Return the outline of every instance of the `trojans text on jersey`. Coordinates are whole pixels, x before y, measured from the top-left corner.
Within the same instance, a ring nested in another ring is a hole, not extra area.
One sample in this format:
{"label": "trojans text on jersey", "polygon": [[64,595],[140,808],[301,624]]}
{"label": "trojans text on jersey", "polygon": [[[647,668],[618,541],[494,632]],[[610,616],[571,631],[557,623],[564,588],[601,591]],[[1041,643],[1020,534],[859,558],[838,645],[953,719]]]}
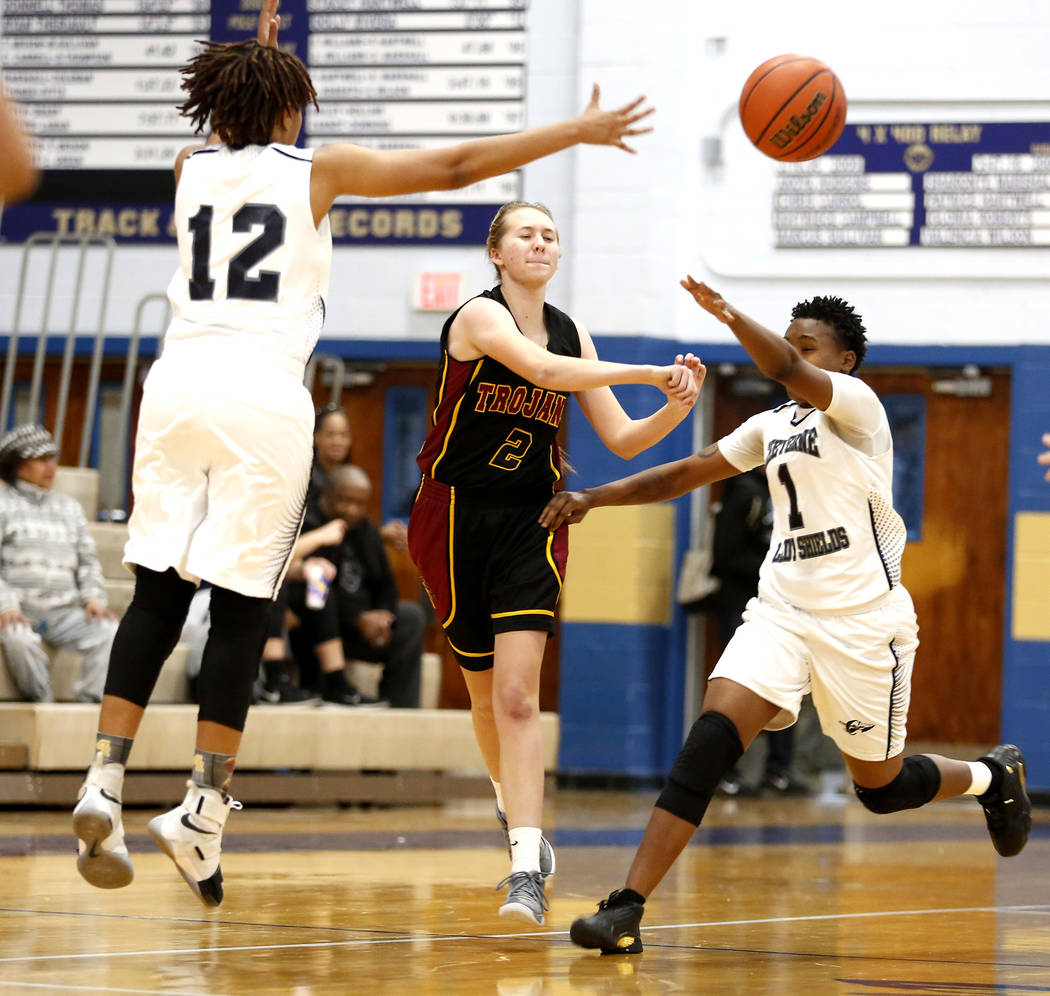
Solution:
{"label": "trojans text on jersey", "polygon": [[543,388],[519,386],[513,388],[509,385],[479,382],[476,387],[478,397],[473,410],[479,413],[510,414],[538,420],[556,427],[560,426],[566,405],[566,396]]}

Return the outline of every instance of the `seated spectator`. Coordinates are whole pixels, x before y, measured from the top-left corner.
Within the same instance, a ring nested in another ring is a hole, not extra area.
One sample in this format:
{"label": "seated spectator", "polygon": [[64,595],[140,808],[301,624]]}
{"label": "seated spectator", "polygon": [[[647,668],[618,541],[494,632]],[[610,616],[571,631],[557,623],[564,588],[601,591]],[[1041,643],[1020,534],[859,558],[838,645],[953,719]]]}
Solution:
{"label": "seated spectator", "polygon": [[396,582],[378,528],[365,515],[372,488],[368,475],[359,467],[349,465],[336,467],[320,501],[323,515],[346,522],[346,533],[339,545],[317,549],[316,555],[333,561],[337,570],[328,604],[327,618],[335,618],[343,657],[384,664],[379,690],[381,698],[398,708],[418,708],[425,619],[423,609],[418,602],[399,600]]}
{"label": "seated spectator", "polygon": [[54,438],[41,426],[29,425],[13,429],[0,439],[0,513],[0,645],[13,682],[27,701],[53,702],[49,657],[44,646],[67,647],[83,654],[82,670],[73,692],[76,702],[101,702],[111,644],[117,629],[116,616],[108,610],[102,572],[84,512],[75,498],[52,491],[57,464]]}
{"label": "seated spectator", "polygon": [[[283,617],[287,611],[290,622],[287,627],[288,640],[298,669],[301,687],[319,692],[325,703],[359,707],[386,708],[391,704],[382,697],[374,698],[360,691],[350,682],[346,672],[347,661],[341,636],[337,601],[331,591],[331,584],[337,572],[338,551],[347,527],[341,519],[331,519],[318,525],[311,520],[315,514],[324,517],[324,513],[307,505],[304,531],[296,547],[315,552],[308,561],[290,565],[288,577],[277,601],[275,612]],[[319,561],[330,565],[319,587],[316,576],[307,583],[305,564]],[[278,633],[279,619],[271,616],[271,639]],[[319,539],[324,539],[325,547],[319,548]]]}
{"label": "seated spectator", "polygon": [[[311,704],[323,700],[315,691],[296,683],[292,673],[297,670],[289,642],[287,621],[293,583],[302,587],[304,601],[306,573],[313,569],[323,578],[326,592],[334,578],[335,566],[327,560],[313,556],[314,551],[323,546],[338,545],[346,531],[346,525],[340,520],[335,520],[315,529],[311,529],[301,534],[295,545],[286,578],[272,609],[269,628],[262,656],[262,674],[257,696],[258,701],[271,704]],[[345,664],[338,641],[330,632],[326,636],[333,641],[333,646],[321,646],[320,660],[326,669],[337,673],[331,681],[338,704],[361,705],[378,704],[378,700],[373,700],[354,689],[345,678]],[[304,603],[299,610],[305,615],[307,607]],[[325,637],[320,636],[317,641],[323,644]],[[297,626],[299,617],[293,617]]]}
{"label": "seated spectator", "polygon": [[[315,420],[314,441],[314,458],[307,498],[307,521],[325,521],[320,506],[321,494],[330,487],[332,475],[337,468],[349,462],[353,438],[348,413],[341,405],[329,403],[318,410]],[[407,550],[407,525],[401,520],[393,519],[382,525],[379,531],[384,541],[399,550]]]}

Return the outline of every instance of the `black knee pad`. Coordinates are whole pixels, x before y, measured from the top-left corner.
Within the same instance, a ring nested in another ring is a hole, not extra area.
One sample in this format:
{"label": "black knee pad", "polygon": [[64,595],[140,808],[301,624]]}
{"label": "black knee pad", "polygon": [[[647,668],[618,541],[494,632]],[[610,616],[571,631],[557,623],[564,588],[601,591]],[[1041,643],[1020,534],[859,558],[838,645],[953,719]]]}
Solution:
{"label": "black knee pad", "polygon": [[266,640],[272,603],[271,599],[246,596],[224,588],[212,587],[209,633],[202,658],[200,676],[198,680],[199,720],[213,722],[238,730],[243,730],[255,680],[258,675],[263,646]]}
{"label": "black knee pad", "polygon": [[900,773],[890,782],[879,788],[867,788],[854,784],[855,793],[861,802],[869,811],[882,815],[923,806],[935,797],[941,785],[940,771],[932,760],[923,754],[905,757]]}
{"label": "black knee pad", "polygon": [[699,825],[714,792],[723,776],[741,757],[743,749],[738,730],[732,720],[719,712],[706,711],[695,721],[669,774],[667,783],[655,805],[695,825]]}
{"label": "black knee pad", "polygon": [[125,699],[142,707],[146,706],[162,667],[177,643],[196,587],[193,583],[180,578],[173,568],[159,573],[138,565],[132,600],[121,621],[113,642],[104,693]]}

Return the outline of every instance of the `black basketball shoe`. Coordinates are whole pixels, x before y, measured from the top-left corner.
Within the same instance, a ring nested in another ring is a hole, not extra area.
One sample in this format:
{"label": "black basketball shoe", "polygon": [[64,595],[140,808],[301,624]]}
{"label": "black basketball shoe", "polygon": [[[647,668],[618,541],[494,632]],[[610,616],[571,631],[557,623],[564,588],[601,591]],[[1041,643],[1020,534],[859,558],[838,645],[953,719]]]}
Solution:
{"label": "black basketball shoe", "polygon": [[642,952],[643,948],[640,932],[640,923],[644,910],[644,904],[624,895],[624,890],[616,890],[607,899],[599,902],[597,912],[590,916],[576,919],[571,925],[570,938],[576,945],[586,948],[600,948],[603,954],[633,954]]}
{"label": "black basketball shoe", "polygon": [[1010,857],[1019,854],[1026,844],[1031,825],[1031,804],[1026,791],[1025,761],[1021,750],[1014,745],[1006,744],[995,747],[979,760],[1001,769],[1002,777],[997,789],[992,789],[977,798],[984,810],[987,826],[995,849],[1001,856]]}

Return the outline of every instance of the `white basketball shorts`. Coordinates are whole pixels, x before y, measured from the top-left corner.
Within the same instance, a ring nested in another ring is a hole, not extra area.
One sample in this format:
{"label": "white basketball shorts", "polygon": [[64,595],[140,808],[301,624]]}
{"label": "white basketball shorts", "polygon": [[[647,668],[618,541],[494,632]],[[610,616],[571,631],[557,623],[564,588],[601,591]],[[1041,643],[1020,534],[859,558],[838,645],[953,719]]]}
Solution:
{"label": "white basketball shorts", "polygon": [[132,483],[135,500],[123,562],[161,571],[174,567],[184,579],[209,582],[251,597],[275,597],[299,533],[312,458],[313,403],[300,377],[288,369],[229,363],[208,355],[209,363],[188,363],[185,351],[170,357],[168,349],[147,376],[139,415]]}
{"label": "white basketball shorts", "polygon": [[813,613],[766,597],[750,599],[739,626],[710,677],[728,678],[781,708],[766,729],[783,729],[796,722],[803,695],[810,691],[825,734],[832,738],[845,755],[874,762],[895,756],[904,750],[913,661],[918,644],[918,628],[911,598],[905,587],[896,586],[874,607],[854,614],[830,615]]}

